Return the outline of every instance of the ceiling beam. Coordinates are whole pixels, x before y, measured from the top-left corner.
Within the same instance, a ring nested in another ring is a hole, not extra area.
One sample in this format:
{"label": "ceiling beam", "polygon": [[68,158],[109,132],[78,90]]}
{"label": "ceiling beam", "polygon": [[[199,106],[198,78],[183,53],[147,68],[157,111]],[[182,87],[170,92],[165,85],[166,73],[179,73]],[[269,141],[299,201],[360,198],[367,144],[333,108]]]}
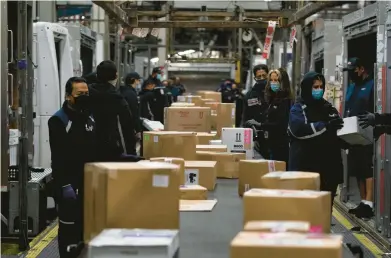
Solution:
{"label": "ceiling beam", "polygon": [[268,23],[264,22],[259,22],[237,21],[138,21],[138,28],[267,28]]}
{"label": "ceiling beam", "polygon": [[110,18],[114,20],[118,23],[127,26],[133,26],[133,27],[137,26],[137,13],[135,12],[125,11],[113,1],[105,1],[93,0],[92,2],[100,7],[105,10],[105,11]]}

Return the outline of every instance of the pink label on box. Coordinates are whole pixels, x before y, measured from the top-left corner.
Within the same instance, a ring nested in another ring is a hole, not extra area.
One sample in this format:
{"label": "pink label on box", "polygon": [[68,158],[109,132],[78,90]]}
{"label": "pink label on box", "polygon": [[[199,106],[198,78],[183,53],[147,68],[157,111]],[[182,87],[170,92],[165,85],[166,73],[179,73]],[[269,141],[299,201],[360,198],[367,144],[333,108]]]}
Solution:
{"label": "pink label on box", "polygon": [[323,233],[323,229],[322,226],[311,226],[309,232],[312,233]]}
{"label": "pink label on box", "polygon": [[251,144],[252,139],[251,136],[251,129],[245,129],[244,134],[244,144]]}

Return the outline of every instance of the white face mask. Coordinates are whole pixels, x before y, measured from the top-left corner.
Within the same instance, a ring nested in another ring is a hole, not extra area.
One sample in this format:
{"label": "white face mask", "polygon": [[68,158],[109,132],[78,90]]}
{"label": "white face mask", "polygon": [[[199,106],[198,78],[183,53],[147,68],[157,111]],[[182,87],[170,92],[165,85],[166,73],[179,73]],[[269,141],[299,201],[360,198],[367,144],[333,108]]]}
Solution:
{"label": "white face mask", "polygon": [[114,86],[116,86],[118,78],[116,79],[115,79],[111,81],[108,82]]}

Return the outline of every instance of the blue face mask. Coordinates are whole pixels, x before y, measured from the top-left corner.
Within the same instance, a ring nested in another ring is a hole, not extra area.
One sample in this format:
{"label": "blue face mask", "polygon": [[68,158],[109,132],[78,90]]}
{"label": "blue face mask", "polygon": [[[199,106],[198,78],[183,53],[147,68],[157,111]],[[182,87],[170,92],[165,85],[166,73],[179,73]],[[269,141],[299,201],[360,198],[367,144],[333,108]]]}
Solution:
{"label": "blue face mask", "polygon": [[279,91],[280,87],[280,84],[278,83],[273,82],[271,83],[270,84],[271,89],[274,93],[275,92]]}
{"label": "blue face mask", "polygon": [[161,74],[157,74],[156,78],[160,80],[161,80]]}
{"label": "blue face mask", "polygon": [[323,96],[324,90],[322,89],[313,89],[312,91],[312,95],[315,100],[320,100]]}

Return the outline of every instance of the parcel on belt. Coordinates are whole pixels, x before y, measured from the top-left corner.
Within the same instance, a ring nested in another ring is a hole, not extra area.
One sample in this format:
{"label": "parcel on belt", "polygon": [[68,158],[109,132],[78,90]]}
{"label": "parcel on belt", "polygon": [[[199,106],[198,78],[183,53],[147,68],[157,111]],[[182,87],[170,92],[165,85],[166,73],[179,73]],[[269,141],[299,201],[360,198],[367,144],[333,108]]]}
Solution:
{"label": "parcel on belt", "polygon": [[235,127],[235,121],[236,113],[235,104],[233,103],[220,103],[217,105],[216,116],[217,114],[216,121],[216,126],[217,136],[220,137],[222,132],[222,128],[227,127]]}
{"label": "parcel on belt", "polygon": [[238,192],[239,196],[242,196],[244,192],[252,188],[262,188],[261,180],[262,176],[270,172],[277,171],[286,171],[286,166],[285,162],[280,161],[266,160],[241,160],[239,163],[239,173]]}
{"label": "parcel on belt", "polygon": [[245,153],[236,153],[220,152],[200,151],[195,152],[197,156],[197,160],[213,161],[217,161],[217,178],[238,178],[239,170],[239,161],[245,159],[246,157]]}
{"label": "parcel on belt", "polygon": [[221,103],[222,99],[222,97],[221,92],[209,91],[197,91],[197,94],[201,96],[204,99],[213,99],[214,102],[218,102]]}
{"label": "parcel on belt", "polygon": [[193,107],[196,105],[193,103],[179,102],[175,102],[170,105],[173,107]]}
{"label": "parcel on belt", "polygon": [[210,108],[204,107],[166,107],[164,111],[164,129],[167,131],[180,131],[203,132],[210,132],[211,126],[211,113]]}
{"label": "parcel on belt", "polygon": [[340,235],[322,234],[316,235],[296,233],[271,233],[249,232],[241,232],[231,241],[230,254],[230,258],[257,258],[261,257],[274,258],[343,258],[343,249],[342,245],[343,237]]}
{"label": "parcel on belt", "polygon": [[143,154],[144,158],[163,157],[175,157],[182,158],[186,160],[195,160],[196,148],[196,141],[197,143],[196,133],[190,132],[163,131],[157,132],[153,131],[148,132],[144,132],[143,139]]}
{"label": "parcel on belt", "polygon": [[198,185],[183,185],[181,186],[180,187],[180,199],[183,200],[206,200],[207,198],[208,191],[205,187]]}
{"label": "parcel on belt", "polygon": [[90,163],[85,166],[85,178],[84,185],[85,189],[84,198],[84,239],[86,243],[106,228],[134,228],[157,229],[179,229],[179,200],[180,196],[179,183],[179,166],[174,164],[155,162],[144,162],[142,163]]}
{"label": "parcel on belt", "polygon": [[246,223],[244,227],[244,231],[268,232],[289,232],[306,233],[310,231],[310,225],[308,222],[302,221],[250,221]]}
{"label": "parcel on belt", "polygon": [[206,188],[211,191],[214,190],[216,184],[217,168],[217,161],[185,161],[185,185],[200,185]]}
{"label": "parcel on belt", "polygon": [[316,227],[321,228],[324,233],[330,233],[331,217],[331,196],[330,192],[326,192],[303,190],[284,190],[258,189],[254,188],[244,193],[243,197],[244,215],[243,214],[244,224],[249,221],[260,220],[280,220],[284,221],[288,220],[307,221],[311,224],[311,227]]}
{"label": "parcel on belt", "polygon": [[209,145],[211,140],[214,140],[216,137],[216,133],[201,132],[197,132],[196,134],[197,140],[197,144],[200,145]]}
{"label": "parcel on belt", "polygon": [[200,107],[202,105],[203,101],[202,102],[202,97],[198,95],[185,95],[178,97],[178,99],[179,102],[194,103],[196,107],[197,106]]}
{"label": "parcel on belt", "polygon": [[266,174],[262,176],[261,181],[261,188],[274,189],[280,189],[303,190],[311,190],[320,191],[320,176],[318,173],[300,172],[290,172],[292,171],[287,172],[283,171],[284,172],[278,171],[280,172],[271,172]]}
{"label": "parcel on belt", "polygon": [[196,151],[204,151],[221,152],[227,152],[227,146],[225,145],[196,145]]}
{"label": "parcel on belt", "polygon": [[175,164],[179,166],[179,179],[180,185],[184,184],[185,183],[184,176],[184,166],[185,162],[184,159],[180,158],[166,157],[157,157],[155,158],[151,158],[150,161],[155,162],[163,162]]}

